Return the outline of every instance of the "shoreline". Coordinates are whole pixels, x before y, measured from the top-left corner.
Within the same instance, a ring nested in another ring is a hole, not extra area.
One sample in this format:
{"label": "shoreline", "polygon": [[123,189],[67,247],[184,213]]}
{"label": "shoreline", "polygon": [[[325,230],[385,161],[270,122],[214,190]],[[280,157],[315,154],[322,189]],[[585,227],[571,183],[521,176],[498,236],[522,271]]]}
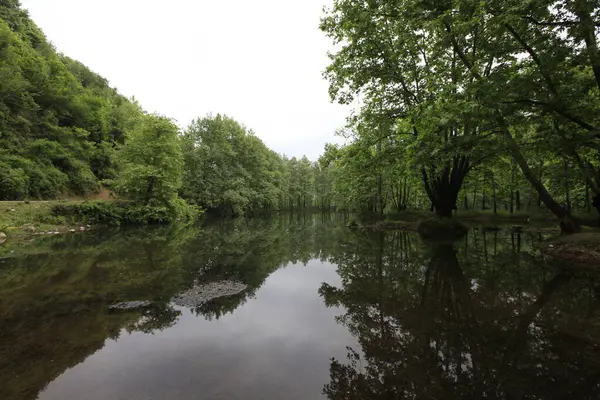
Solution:
{"label": "shoreline", "polygon": [[52,200],[50,201],[0,201],[0,232],[3,232],[9,239],[56,234],[63,234],[86,231],[92,229],[92,226],[83,222],[72,222],[63,217],[52,215],[52,210],[55,205],[76,204],[81,204],[85,200]]}

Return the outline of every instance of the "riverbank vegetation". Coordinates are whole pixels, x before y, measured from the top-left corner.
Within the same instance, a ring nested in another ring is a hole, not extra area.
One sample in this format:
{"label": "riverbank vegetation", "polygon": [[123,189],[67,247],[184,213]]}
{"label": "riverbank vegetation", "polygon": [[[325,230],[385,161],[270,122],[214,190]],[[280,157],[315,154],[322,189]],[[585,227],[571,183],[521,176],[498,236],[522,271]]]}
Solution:
{"label": "riverbank vegetation", "polygon": [[[0,156],[0,201],[17,201],[95,198],[98,191],[110,191],[110,198],[126,202],[136,218],[116,218],[124,222],[167,222],[193,219],[202,209],[224,215],[237,215],[262,213],[274,209],[307,210],[320,201],[323,205],[328,192],[326,177],[320,175],[320,166],[304,157],[289,159],[270,150],[251,130],[229,117],[220,115],[208,115],[193,122],[183,130],[167,117],[145,112],[134,98],[126,98],[109,85],[108,81],[77,61],[58,53],[16,0],[10,0],[0,3]],[[90,213],[91,208],[110,210],[105,219],[112,219],[113,211],[122,215],[119,205],[75,204],[65,207],[56,207],[51,213],[64,217]]]}
{"label": "riverbank vegetation", "polygon": [[[89,204],[55,208],[51,214],[68,219],[105,220],[121,223],[145,223],[193,220],[202,210],[223,216],[259,215],[276,210],[292,211],[353,212],[365,217],[410,222],[415,218],[458,216],[463,219],[557,220],[565,233],[579,232],[581,223],[597,225],[600,206],[600,137],[597,133],[600,125],[600,58],[594,32],[595,10],[588,1],[544,1],[526,6],[515,0],[498,6],[473,1],[434,3],[412,0],[358,2],[338,0],[324,14],[320,27],[337,46],[326,73],[333,101],[349,104],[358,99],[359,107],[339,134],[347,139],[344,145],[327,144],[318,160],[283,156],[268,148],[252,130],[228,116],[218,114],[199,117],[183,130],[167,117],[145,112],[135,99],[122,96],[106,80],[80,63],[58,53],[15,0],[0,4],[1,83],[0,94],[0,200],[37,200],[92,197],[99,191],[109,192],[112,205]],[[89,215],[106,209],[105,216]]]}

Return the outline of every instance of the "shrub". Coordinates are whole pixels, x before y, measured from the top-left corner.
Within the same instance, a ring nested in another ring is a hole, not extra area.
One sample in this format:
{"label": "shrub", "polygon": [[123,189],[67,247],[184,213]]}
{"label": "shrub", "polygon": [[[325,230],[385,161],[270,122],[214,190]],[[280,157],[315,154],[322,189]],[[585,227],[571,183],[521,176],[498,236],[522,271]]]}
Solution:
{"label": "shrub", "polygon": [[20,168],[12,168],[12,166],[4,162],[0,162],[0,169],[2,172],[0,175],[0,198],[8,200],[17,200],[26,197],[28,193],[29,178],[24,170]]}
{"label": "shrub", "polygon": [[138,225],[172,223],[172,216],[170,211],[167,207],[161,206],[139,205],[133,205],[125,210],[123,217],[126,224]]}
{"label": "shrub", "polygon": [[123,221],[124,215],[127,209],[125,203],[98,201],[89,201],[79,204],[61,204],[53,206],[51,213],[56,216],[65,216],[69,222],[74,223],[113,225],[120,225]]}
{"label": "shrub", "polygon": [[188,204],[185,200],[178,197],[171,202],[171,211],[176,221],[191,221],[197,219],[203,212],[201,208],[197,206]]}
{"label": "shrub", "polygon": [[357,217],[353,216],[351,216],[346,226],[351,228],[355,228],[359,226],[359,223]]}
{"label": "shrub", "polygon": [[170,223],[178,221],[193,221],[202,213],[198,207],[190,206],[181,199],[177,199],[169,206],[143,205],[127,202],[95,201],[89,201],[77,204],[64,204],[55,205],[52,209],[52,215],[65,217],[71,223],[80,223],[102,225],[136,225],[159,224]]}

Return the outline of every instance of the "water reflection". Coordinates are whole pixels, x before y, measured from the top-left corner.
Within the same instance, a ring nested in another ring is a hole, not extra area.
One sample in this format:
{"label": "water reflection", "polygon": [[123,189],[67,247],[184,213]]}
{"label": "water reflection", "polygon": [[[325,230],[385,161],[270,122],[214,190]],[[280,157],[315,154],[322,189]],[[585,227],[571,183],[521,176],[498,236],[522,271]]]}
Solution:
{"label": "water reflection", "polygon": [[[137,332],[156,335],[162,331],[178,330],[190,313],[207,321],[215,321],[229,315],[255,297],[269,275],[281,267],[298,262],[304,263],[321,256],[321,251],[335,246],[336,230],[343,230],[342,226],[329,228],[314,216],[299,221],[282,218],[269,221],[238,221],[201,227],[152,228],[101,232],[91,234],[44,238],[29,244],[1,248],[0,261],[0,399],[35,399],[44,388],[66,370],[79,364],[106,345],[108,339],[122,341],[124,334]],[[195,285],[218,280],[235,280],[248,284],[248,289],[237,295],[214,299],[192,310],[175,307],[168,302],[172,296]],[[108,310],[110,304],[133,300],[151,300],[153,306],[140,312],[113,313]],[[316,295],[320,279],[311,291],[315,306],[319,306]]]}
{"label": "water reflection", "polygon": [[331,399],[372,399],[411,398],[426,399],[505,398],[546,399],[562,398],[595,399],[600,398],[600,328],[596,300],[591,289],[595,278],[582,272],[575,272],[547,262],[535,248],[539,238],[534,236],[473,231],[463,243],[431,243],[415,247],[407,233],[365,233],[346,245],[348,249],[357,249],[336,259],[342,279],[340,288],[323,284],[319,292],[327,305],[344,306],[347,311],[339,320],[359,340],[360,348],[350,348],[346,360],[332,359],[329,382],[323,392]]}
{"label": "water reflection", "polygon": [[[0,399],[116,398],[142,398],[315,399],[321,394],[331,399],[576,398],[600,398],[600,305],[593,292],[599,278],[589,272],[574,271],[552,263],[539,250],[539,235],[475,231],[458,243],[424,243],[413,233],[354,231],[325,216],[291,215],[266,221],[240,221],[202,226],[125,230],[49,238],[12,248],[0,248]],[[222,280],[241,281],[249,287],[238,295],[216,298],[190,310],[170,303],[172,296],[195,285]],[[110,303],[150,299],[152,306],[142,311],[115,313],[108,310]]]}

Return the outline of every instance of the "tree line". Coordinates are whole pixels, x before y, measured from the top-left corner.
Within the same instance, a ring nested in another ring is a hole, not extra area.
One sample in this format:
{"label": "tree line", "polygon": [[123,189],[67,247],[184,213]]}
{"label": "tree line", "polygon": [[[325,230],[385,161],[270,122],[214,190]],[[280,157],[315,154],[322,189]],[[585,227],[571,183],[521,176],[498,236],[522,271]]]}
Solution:
{"label": "tree line", "polygon": [[254,214],[274,210],[364,210],[375,212],[430,209],[443,218],[451,216],[454,210],[539,211],[555,214],[566,231],[577,231],[579,223],[572,215],[600,209],[600,138],[599,131],[600,61],[596,34],[597,8],[591,0],[546,0],[530,4],[515,0],[502,2],[401,0],[360,2],[336,0],[322,18],[321,28],[337,45],[325,74],[333,100],[346,104],[358,99],[361,105],[343,132],[347,145],[327,145],[318,160],[290,158],[270,150],[251,130],[226,115],[208,115],[193,121],[183,132],[170,118],[145,112],[135,99],[128,99],[84,65],[57,52],[16,0],[7,0],[0,7],[0,200],[50,199],[92,193],[104,187],[140,206],[135,218],[152,215],[159,220],[190,217],[200,208],[224,215]]}
{"label": "tree line", "polygon": [[274,210],[304,211],[317,208],[332,209],[329,169],[316,162],[312,162],[305,156],[299,159],[295,157],[291,158],[279,154],[270,149],[250,130],[229,117],[221,115],[209,116],[191,122],[181,138],[185,163],[184,182],[181,192],[182,197],[191,203],[200,205],[205,209],[228,215],[238,215],[246,213],[257,213]]}
{"label": "tree line", "polygon": [[[145,220],[160,221],[191,217],[199,208],[224,214],[238,215],[276,209],[303,210],[316,206],[318,199],[324,205],[329,192],[326,179],[319,165],[305,158],[288,158],[269,149],[253,132],[231,118],[220,115],[199,118],[183,131],[170,119],[164,116],[145,112],[134,98],[128,99],[109,85],[108,81],[79,62],[58,53],[16,0],[0,2],[0,172],[0,200],[53,199],[72,196],[84,196],[108,187],[117,197],[131,201],[138,207],[132,211],[131,204],[127,206],[127,216],[119,215],[122,220],[141,221]],[[101,211],[105,220],[108,213],[118,213],[103,206],[77,210],[73,213]]]}
{"label": "tree line", "polygon": [[[391,203],[400,208],[410,205],[425,207],[426,202],[440,217],[449,217],[458,207],[488,209],[492,207],[513,209],[542,208],[559,218],[564,231],[573,232],[580,228],[573,210],[600,209],[599,145],[600,53],[597,46],[598,4],[590,0],[495,1],[453,0],[434,2],[426,0],[362,1],[336,0],[322,18],[321,28],[337,46],[326,73],[332,99],[347,105],[358,98],[361,110],[351,118],[349,134],[353,141],[341,151],[341,164],[352,173],[346,184],[355,199],[370,208],[380,210]],[[369,167],[368,179],[360,178]]]}

